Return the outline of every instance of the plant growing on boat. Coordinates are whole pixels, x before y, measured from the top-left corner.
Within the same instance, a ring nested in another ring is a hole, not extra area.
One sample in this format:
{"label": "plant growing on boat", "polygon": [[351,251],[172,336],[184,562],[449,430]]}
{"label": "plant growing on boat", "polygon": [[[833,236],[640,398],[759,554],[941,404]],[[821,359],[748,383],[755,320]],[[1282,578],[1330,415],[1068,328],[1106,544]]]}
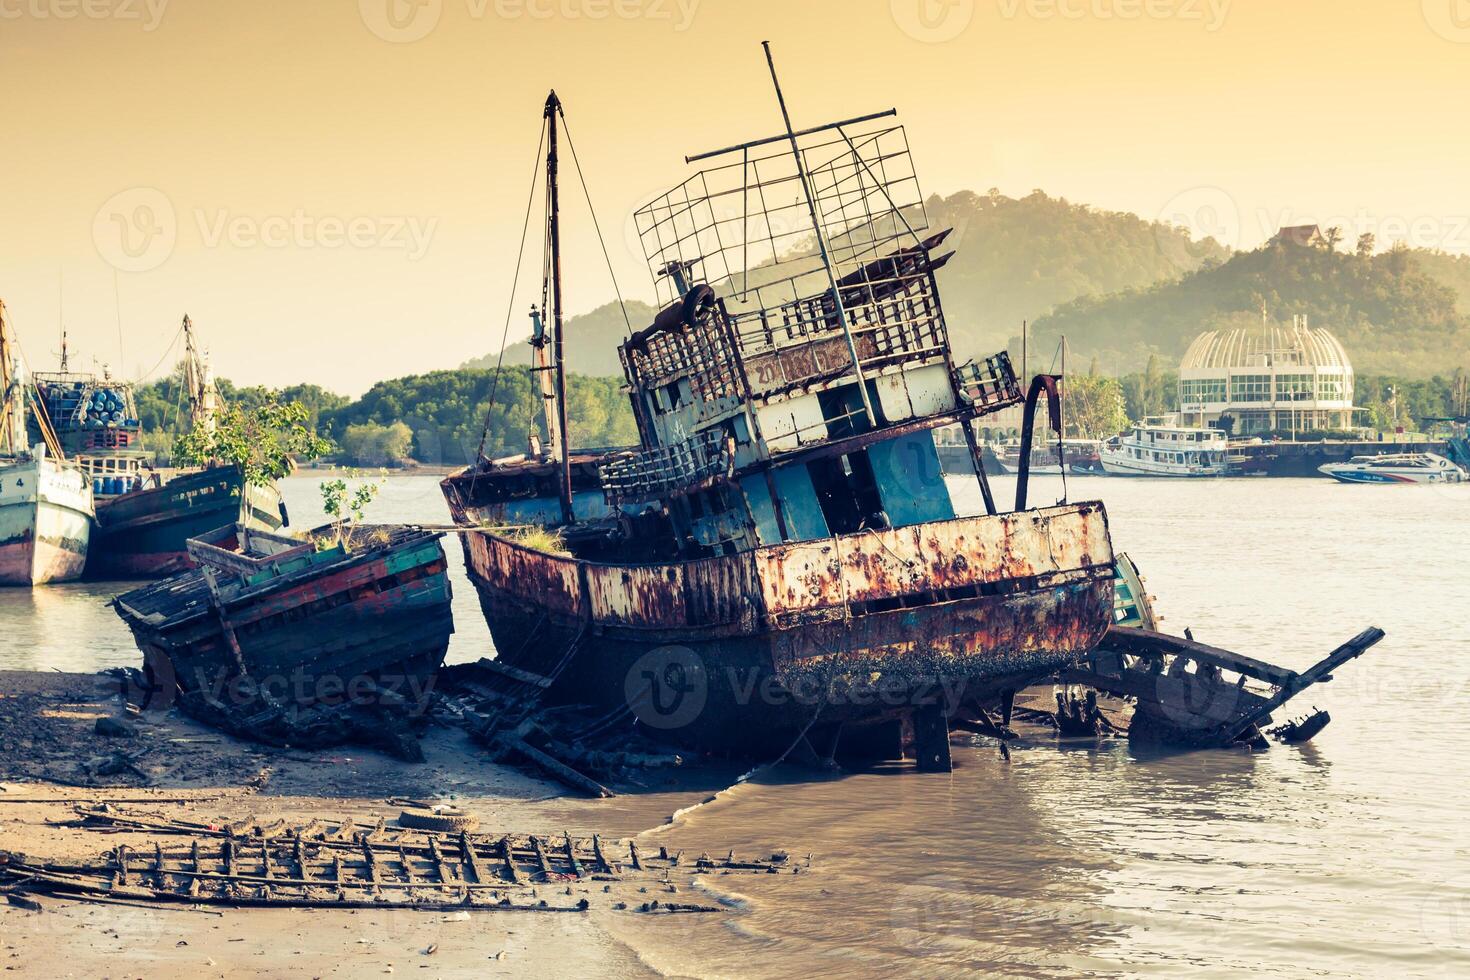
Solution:
{"label": "plant growing on boat", "polygon": [[564,533],[560,530],[552,531],[538,525],[506,525],[486,524],[485,529],[495,534],[527,548],[556,556],[571,556],[566,547]]}
{"label": "plant growing on boat", "polygon": [[296,459],[316,459],[331,451],[332,444],[309,429],[309,412],[301,403],[272,401],[249,408],[232,406],[217,415],[212,427],[194,429],[175,438],[172,450],[172,463],[182,466],[203,466],[222,463],[239,466],[249,484],[267,486],[292,472]]}
{"label": "plant growing on boat", "polygon": [[341,477],[320,483],[319,488],[322,496],[324,513],[333,518],[334,535],[331,539],[318,539],[318,549],[339,545],[350,551],[355,526],[362,522],[366,508],[381,490],[381,482],[360,482],[349,491],[348,479],[357,480],[360,476],[354,471],[348,471],[345,479]]}

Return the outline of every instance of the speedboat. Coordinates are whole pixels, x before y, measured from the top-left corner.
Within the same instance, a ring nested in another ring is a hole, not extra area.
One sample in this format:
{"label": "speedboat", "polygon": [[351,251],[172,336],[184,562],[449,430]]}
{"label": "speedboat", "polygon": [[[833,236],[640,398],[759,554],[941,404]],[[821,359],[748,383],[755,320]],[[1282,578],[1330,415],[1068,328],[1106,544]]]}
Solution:
{"label": "speedboat", "polygon": [[1345,483],[1405,484],[1422,483],[1456,483],[1470,481],[1470,474],[1447,458],[1431,453],[1399,453],[1351,457],[1350,461],[1325,464],[1319,467],[1319,472]]}

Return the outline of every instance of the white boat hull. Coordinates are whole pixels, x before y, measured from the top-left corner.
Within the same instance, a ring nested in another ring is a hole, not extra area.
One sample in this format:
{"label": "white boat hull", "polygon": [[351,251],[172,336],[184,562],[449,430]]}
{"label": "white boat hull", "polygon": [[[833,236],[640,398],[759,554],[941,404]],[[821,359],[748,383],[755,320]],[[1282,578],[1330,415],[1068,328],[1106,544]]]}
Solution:
{"label": "white boat hull", "polygon": [[1111,476],[1126,476],[1180,478],[1211,478],[1225,476],[1228,472],[1228,464],[1213,465],[1165,464],[1144,460],[1112,458],[1105,452],[1102,456],[1102,465],[1106,473]]}
{"label": "white boat hull", "polygon": [[93,519],[91,488],[78,468],[43,458],[0,464],[0,585],[27,586],[75,580],[81,575],[85,563]]}
{"label": "white boat hull", "polygon": [[1328,464],[1319,468],[1319,471],[1343,483],[1384,485],[1458,483],[1466,481],[1464,471],[1456,469],[1442,471],[1414,472],[1399,470],[1356,468],[1348,464]]}

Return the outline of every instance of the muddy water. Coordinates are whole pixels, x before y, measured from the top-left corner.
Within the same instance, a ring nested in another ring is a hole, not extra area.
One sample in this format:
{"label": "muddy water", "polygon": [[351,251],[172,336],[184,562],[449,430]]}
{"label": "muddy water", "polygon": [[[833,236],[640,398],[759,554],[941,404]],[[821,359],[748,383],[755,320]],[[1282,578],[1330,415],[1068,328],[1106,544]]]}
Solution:
{"label": "muddy water", "polygon": [[[1470,488],[1346,487],[1323,481],[1157,481],[1070,478],[1070,498],[1106,500],[1115,542],[1141,565],[1168,629],[1301,668],[1371,623],[1389,632],[1381,646],[1303,700],[1330,710],[1335,721],[1307,747],[1276,746],[1267,753],[1142,753],[1123,743],[1028,738],[1006,761],[984,742],[955,747],[958,770],[947,777],[889,770],[809,783],[758,776],[652,834],[650,840],[690,851],[732,847],[747,854],[783,848],[813,866],[798,877],[730,877],[710,880],[710,894],[732,903],[733,916],[619,919],[617,936],[657,971],[703,975],[955,974],[987,972],[1026,976],[1153,974],[1237,975],[1247,969],[1302,976],[1470,975],[1470,652]],[[70,586],[32,592],[0,590],[0,667],[84,669],[137,662],[131,641],[105,603],[115,586]],[[627,829],[659,825],[688,798],[649,794],[579,807],[577,821]],[[371,514],[374,519],[436,521],[447,518],[433,478],[394,478]],[[474,598],[452,546],[457,628],[450,657],[471,660],[489,648]],[[294,478],[284,488],[298,526],[319,512],[314,478]],[[1033,504],[1061,492],[1054,476],[1035,481]]]}

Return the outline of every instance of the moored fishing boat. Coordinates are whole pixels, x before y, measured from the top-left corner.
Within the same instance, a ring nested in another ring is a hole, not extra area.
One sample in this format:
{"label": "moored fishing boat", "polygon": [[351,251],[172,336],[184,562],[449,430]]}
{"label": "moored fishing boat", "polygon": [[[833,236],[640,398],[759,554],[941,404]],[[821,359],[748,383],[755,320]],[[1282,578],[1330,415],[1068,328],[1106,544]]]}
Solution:
{"label": "moored fishing boat", "polygon": [[326,527],[301,540],[236,524],[189,541],[190,555],[199,567],[118,597],[113,604],[143,650],[153,705],[169,704],[173,698],[191,715],[245,737],[299,745],[330,744],[355,738],[377,741],[408,757],[416,751],[397,723],[421,712],[453,630],[449,606],[451,595],[440,533],[396,526],[354,528],[345,540]]}
{"label": "moored fishing boat", "polygon": [[0,301],[0,585],[30,586],[74,580],[81,575],[88,551],[93,514],[93,497],[78,464],[66,460],[44,416],[36,420],[44,441],[30,445],[27,422],[28,384],[19,351],[9,325],[4,305]]}
{"label": "moored fishing boat", "polygon": [[[1006,354],[955,366],[934,275],[950,255],[936,253],[947,233],[928,234],[903,128],[875,115],[755,141],[695,158],[723,160],[637,212],[638,225],[665,308],[619,347],[640,437],[639,448],[588,459],[604,498],[596,514],[584,514],[567,444],[556,174],[560,102],[547,100],[550,275],[541,309],[552,310],[551,355],[536,365],[547,404],[545,453],[479,461],[443,483],[500,660],[531,676],[552,699],[602,705],[693,745],[754,753],[804,744],[820,756],[909,728],[921,768],[948,768],[948,719],[993,705],[1092,648],[1111,622],[1113,558],[1104,508],[1097,501],[1027,510],[1025,474],[1012,513],[996,507],[969,422],[1023,400]],[[941,470],[933,433],[952,424],[965,432],[970,452],[960,473]],[[503,523],[518,494],[520,508],[556,506],[555,519],[524,528]],[[977,480],[983,511],[967,510],[944,477]],[[1038,379],[1028,401],[1027,445],[1037,397],[1046,388],[1058,419],[1052,379]],[[777,186],[801,188],[798,204],[764,209]],[[532,472],[549,474],[536,498],[525,497]],[[723,212],[731,200],[747,202],[749,214]]]}
{"label": "moored fishing boat", "polygon": [[[238,522],[264,530],[275,530],[289,522],[277,488],[249,483],[236,465],[215,465],[166,473],[154,468],[154,454],[145,449],[132,385],[114,378],[69,371],[64,340],[60,372],[37,374],[37,386],[63,447],[79,462],[91,483],[96,503],[96,525],[86,571],[91,578],[158,578],[191,567],[187,540],[223,525]],[[219,401],[208,365],[196,347],[191,322],[186,315],[182,329],[185,344],[184,381],[192,426],[210,426]]]}
{"label": "moored fishing boat", "polygon": [[[1057,475],[1062,473],[1064,464],[1067,472],[1077,474],[1102,473],[1098,440],[1077,439],[1062,440],[1060,451],[1056,442],[1045,442],[1032,447],[1029,473],[1041,475]],[[995,443],[988,447],[1000,469],[1007,474],[1019,473],[1020,467],[1020,443]]]}
{"label": "moored fishing boat", "polygon": [[1325,464],[1318,468],[1320,472],[1343,483],[1386,484],[1460,483],[1470,480],[1470,474],[1447,458],[1428,452],[1353,456],[1349,461]]}

